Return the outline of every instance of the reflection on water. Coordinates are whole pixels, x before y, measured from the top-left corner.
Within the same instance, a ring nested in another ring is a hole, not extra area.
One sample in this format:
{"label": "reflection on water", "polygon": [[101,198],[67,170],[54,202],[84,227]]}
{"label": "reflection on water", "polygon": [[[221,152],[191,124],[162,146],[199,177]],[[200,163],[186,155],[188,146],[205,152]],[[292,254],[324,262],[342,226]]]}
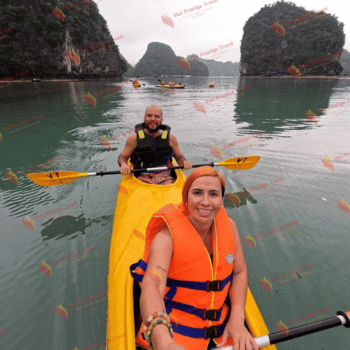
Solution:
{"label": "reflection on water", "polygon": [[345,83],[341,81],[333,79],[326,80],[314,79],[310,79],[299,81],[288,79],[268,79],[240,78],[239,86],[244,86],[249,85],[249,88],[244,95],[238,97],[235,102],[235,118],[237,122],[244,125],[243,130],[266,130],[266,134],[280,134],[286,129],[296,127],[300,130],[314,127],[314,123],[306,118],[304,114],[310,111],[315,114],[321,108],[325,108],[329,106],[331,96],[335,88]]}
{"label": "reflection on water", "polygon": [[233,191],[230,193],[225,195],[223,204],[225,208],[234,208],[239,207],[243,205],[247,205],[247,199],[250,203],[255,204],[259,202],[244,188],[243,187],[243,191],[237,192],[233,192]]}
{"label": "reflection on water", "polygon": [[[82,232],[80,233],[85,234],[85,229],[91,225],[90,221],[85,219],[82,214],[77,217],[72,216],[68,215],[55,219],[51,218],[42,225],[46,227],[42,229],[41,234],[44,241],[51,239],[57,240],[73,234],[77,232]],[[70,238],[71,239],[75,238],[79,235],[76,235]]]}

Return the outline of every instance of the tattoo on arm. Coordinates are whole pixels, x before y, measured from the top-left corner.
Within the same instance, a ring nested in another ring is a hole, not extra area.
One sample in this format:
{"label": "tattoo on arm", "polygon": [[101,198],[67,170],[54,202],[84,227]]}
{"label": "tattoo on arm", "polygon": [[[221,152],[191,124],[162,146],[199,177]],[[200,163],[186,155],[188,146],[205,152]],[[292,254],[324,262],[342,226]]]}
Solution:
{"label": "tattoo on arm", "polygon": [[156,268],[159,269],[165,273],[167,273],[167,271],[163,268],[161,266],[157,265]]}

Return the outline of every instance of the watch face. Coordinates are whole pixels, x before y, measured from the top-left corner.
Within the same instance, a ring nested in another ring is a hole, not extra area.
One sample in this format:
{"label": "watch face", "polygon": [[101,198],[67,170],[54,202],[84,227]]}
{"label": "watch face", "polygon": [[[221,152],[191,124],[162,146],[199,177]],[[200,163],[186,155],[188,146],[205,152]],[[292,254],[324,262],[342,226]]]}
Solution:
{"label": "watch face", "polygon": [[283,49],[286,47],[287,47],[287,43],[284,39],[282,42],[282,45],[281,45]]}

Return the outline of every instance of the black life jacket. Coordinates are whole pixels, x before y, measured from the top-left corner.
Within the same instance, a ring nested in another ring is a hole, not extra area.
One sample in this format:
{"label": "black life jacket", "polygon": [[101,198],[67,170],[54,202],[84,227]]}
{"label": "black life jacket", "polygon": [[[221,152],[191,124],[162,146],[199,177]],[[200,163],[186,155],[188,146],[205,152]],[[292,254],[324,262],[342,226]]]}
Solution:
{"label": "black life jacket", "polygon": [[174,154],[169,141],[171,127],[163,124],[159,128],[163,130],[162,134],[155,138],[152,137],[145,133],[143,129],[144,124],[137,124],[135,127],[135,131],[137,134],[137,146],[131,158],[131,162],[133,163],[135,169],[155,167],[163,165],[167,165],[168,161],[174,156]]}

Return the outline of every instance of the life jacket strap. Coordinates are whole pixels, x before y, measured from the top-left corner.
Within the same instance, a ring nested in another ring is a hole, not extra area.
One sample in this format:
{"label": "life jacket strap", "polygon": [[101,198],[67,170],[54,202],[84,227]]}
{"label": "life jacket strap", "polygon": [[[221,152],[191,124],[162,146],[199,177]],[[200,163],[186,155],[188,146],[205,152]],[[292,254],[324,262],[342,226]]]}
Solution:
{"label": "life jacket strap", "polygon": [[139,267],[144,271],[146,271],[147,267],[147,263],[140,259],[139,261],[131,265],[129,269],[130,269],[130,273],[133,278],[138,282],[142,282],[143,277],[144,276],[136,273],[137,272],[132,272],[138,267]]}
{"label": "life jacket strap", "polygon": [[204,320],[217,321],[221,318],[222,308],[218,309],[213,309],[209,310],[203,309],[199,309],[191,305],[185,304],[170,300],[165,300],[165,303],[167,307],[171,310],[174,308],[184,312],[189,313],[198,317]]}
{"label": "life jacket strap", "polygon": [[223,323],[223,325],[200,328],[194,328],[185,326],[178,324],[177,325],[173,323],[172,325],[173,331],[182,335],[194,338],[201,338],[205,339],[214,338],[220,337],[223,333],[228,320],[227,318]]}
{"label": "life jacket strap", "polygon": [[218,280],[202,282],[185,281],[181,280],[176,280],[168,277],[167,282],[167,286],[171,288],[174,284],[179,287],[197,290],[205,291],[209,292],[210,291],[222,291],[228,283],[232,280],[233,276],[233,270],[229,276],[228,276],[223,280]]}

